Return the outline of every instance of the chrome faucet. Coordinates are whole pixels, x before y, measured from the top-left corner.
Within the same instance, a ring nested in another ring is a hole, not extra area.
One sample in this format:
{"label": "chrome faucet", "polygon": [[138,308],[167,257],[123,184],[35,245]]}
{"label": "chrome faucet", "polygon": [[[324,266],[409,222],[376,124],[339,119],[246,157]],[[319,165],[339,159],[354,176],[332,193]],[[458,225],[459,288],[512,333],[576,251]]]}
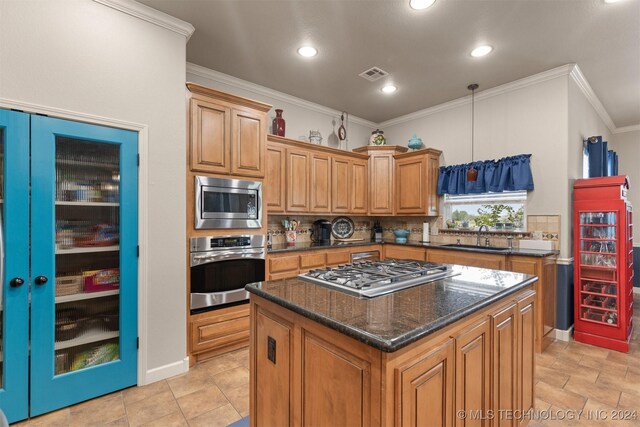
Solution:
{"label": "chrome faucet", "polygon": [[[477,237],[477,246],[481,246],[481,234],[483,227],[484,227],[486,231],[489,231],[489,227],[486,225],[482,225],[478,228]],[[485,241],[486,246],[490,246],[488,244],[488,238],[486,242]]]}

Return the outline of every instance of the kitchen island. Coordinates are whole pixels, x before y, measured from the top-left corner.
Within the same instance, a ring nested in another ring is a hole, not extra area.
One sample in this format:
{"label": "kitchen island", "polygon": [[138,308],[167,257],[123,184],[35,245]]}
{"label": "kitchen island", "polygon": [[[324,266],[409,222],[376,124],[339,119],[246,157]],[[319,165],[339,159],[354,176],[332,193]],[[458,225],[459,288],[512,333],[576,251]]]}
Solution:
{"label": "kitchen island", "polygon": [[535,291],[533,285],[538,278],[524,274],[462,266],[452,266],[457,275],[374,298],[362,298],[295,278],[249,284],[246,289],[251,293],[250,400],[250,422],[252,426],[316,425],[320,426],[465,425],[484,425],[491,416],[501,418],[501,425],[525,425],[512,417],[533,408]]}

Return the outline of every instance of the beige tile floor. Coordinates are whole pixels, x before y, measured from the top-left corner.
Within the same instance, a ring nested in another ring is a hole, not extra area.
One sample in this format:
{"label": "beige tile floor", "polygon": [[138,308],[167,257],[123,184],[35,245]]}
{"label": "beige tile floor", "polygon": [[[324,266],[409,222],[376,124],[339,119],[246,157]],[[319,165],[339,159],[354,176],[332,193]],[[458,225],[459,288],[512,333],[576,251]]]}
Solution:
{"label": "beige tile floor", "polygon": [[[248,391],[249,375],[248,349],[242,349],[215,358],[195,366],[188,373],[142,387],[133,387],[23,422],[20,426],[226,426],[249,413]],[[640,295],[635,296],[636,313],[634,319],[635,329],[630,353],[625,354],[575,342],[556,341],[543,353],[536,357],[536,408],[543,417],[554,416],[561,419],[531,420],[529,426],[640,426]],[[638,420],[610,420],[615,415],[625,410],[638,412]],[[567,419],[571,417],[577,418],[579,410],[585,410],[579,419]],[[597,414],[607,416],[606,421],[601,415],[599,420],[594,419]],[[590,411],[592,419],[587,419]]]}

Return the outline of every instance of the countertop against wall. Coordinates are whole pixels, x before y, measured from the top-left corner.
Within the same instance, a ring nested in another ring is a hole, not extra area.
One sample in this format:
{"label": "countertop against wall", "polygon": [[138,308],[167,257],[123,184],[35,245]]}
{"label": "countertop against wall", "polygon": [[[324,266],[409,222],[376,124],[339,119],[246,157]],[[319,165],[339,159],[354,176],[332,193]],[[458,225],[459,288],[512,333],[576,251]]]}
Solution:
{"label": "countertop against wall", "polygon": [[503,255],[542,257],[559,254],[559,251],[551,250],[542,250],[514,248],[510,250],[498,251],[484,248],[483,246],[475,247],[455,246],[438,243],[428,243],[417,241],[411,241],[401,244],[391,240],[385,240],[379,242],[368,240],[348,242],[340,242],[332,240],[330,243],[299,242],[294,245],[280,244],[274,244],[266,251],[270,254],[289,252],[339,248],[359,246],[365,246],[377,244],[390,244],[437,249],[487,253]]}

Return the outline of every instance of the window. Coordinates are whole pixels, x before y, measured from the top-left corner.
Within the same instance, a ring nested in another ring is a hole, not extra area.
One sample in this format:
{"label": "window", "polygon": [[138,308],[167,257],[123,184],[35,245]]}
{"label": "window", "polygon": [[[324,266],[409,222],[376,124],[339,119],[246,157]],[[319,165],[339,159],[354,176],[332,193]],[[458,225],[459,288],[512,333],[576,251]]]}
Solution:
{"label": "window", "polygon": [[475,229],[482,225],[486,225],[495,230],[521,230],[526,229],[526,209],[527,191],[513,191],[515,192],[488,193],[473,195],[444,195],[444,217],[446,228]]}

